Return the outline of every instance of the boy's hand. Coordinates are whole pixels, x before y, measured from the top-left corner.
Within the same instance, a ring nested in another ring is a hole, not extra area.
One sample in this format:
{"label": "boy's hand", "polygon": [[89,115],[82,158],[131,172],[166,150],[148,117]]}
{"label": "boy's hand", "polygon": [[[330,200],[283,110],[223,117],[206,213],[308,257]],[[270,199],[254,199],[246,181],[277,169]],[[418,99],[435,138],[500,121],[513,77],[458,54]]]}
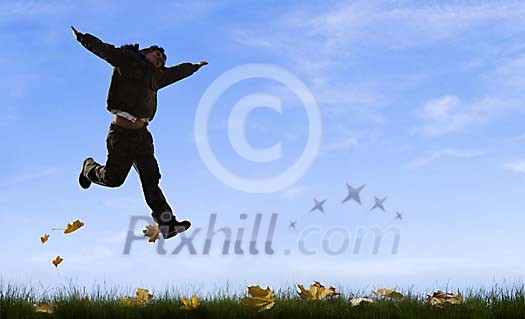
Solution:
{"label": "boy's hand", "polygon": [[199,62],[195,65],[199,66],[199,68],[203,66],[208,64],[209,63],[205,61],[201,61]]}
{"label": "boy's hand", "polygon": [[76,30],[72,25],[71,28],[73,32],[74,37],[78,40],[79,40],[81,33]]}

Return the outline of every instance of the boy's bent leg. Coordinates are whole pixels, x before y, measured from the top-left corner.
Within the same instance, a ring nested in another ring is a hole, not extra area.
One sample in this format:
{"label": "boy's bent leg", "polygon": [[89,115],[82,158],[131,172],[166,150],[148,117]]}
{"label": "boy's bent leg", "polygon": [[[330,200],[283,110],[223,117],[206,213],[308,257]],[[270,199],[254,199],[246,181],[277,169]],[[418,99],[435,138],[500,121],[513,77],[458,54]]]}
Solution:
{"label": "boy's bent leg", "polygon": [[94,161],[92,165],[88,165],[87,173],[86,174],[90,181],[94,183],[102,186],[111,187],[117,187],[121,186],[124,182],[131,168],[132,164],[132,160],[127,161],[123,158],[116,158],[113,156],[108,155],[108,158],[105,165],[100,164]]}
{"label": "boy's bent leg", "polygon": [[121,136],[117,137],[115,132],[110,131],[107,140],[107,148],[108,152],[107,157],[106,164],[102,165],[94,161],[87,163],[85,173],[89,180],[101,186],[114,187],[122,186],[130,170],[133,163],[133,155],[130,151],[130,141],[127,140],[125,136]]}
{"label": "boy's bent leg", "polygon": [[78,180],[81,187],[81,188],[86,189],[88,189],[91,185],[92,183],[90,179],[88,178],[87,177],[85,173],[86,171],[86,167],[92,163],[94,161],[93,158],[89,157],[85,159],[83,163],[81,172],[80,172]]}

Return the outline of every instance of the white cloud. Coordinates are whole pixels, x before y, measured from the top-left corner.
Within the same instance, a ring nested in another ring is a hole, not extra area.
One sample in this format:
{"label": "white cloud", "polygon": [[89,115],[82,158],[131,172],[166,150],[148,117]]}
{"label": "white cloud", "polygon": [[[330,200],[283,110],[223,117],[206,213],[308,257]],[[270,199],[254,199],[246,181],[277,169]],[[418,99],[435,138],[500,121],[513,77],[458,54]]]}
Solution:
{"label": "white cloud", "polygon": [[512,171],[519,173],[525,173],[525,161],[517,161],[519,162],[514,162],[506,164],[505,167],[506,168]]}
{"label": "white cloud", "polygon": [[440,135],[460,130],[470,123],[476,120],[478,116],[475,112],[470,112],[465,109],[465,105],[460,102],[459,98],[452,96],[446,96],[428,101],[418,112],[418,116],[426,123],[423,127],[416,129],[426,135]]}
{"label": "white cloud", "polygon": [[501,112],[519,107],[520,103],[515,101],[489,97],[483,97],[471,103],[465,102],[454,96],[444,96],[442,97],[430,100],[423,105],[417,112],[418,117],[423,121],[422,125],[413,129],[412,133],[420,133],[427,136],[436,136],[461,131],[468,126],[485,122],[492,116]]}
{"label": "white cloud", "polygon": [[0,4],[0,18],[6,18],[10,19],[14,17],[29,16],[38,16],[56,13],[63,12],[73,7],[71,4],[52,2],[45,2],[30,0],[31,1],[26,0],[24,1],[18,1],[4,2]]}
{"label": "white cloud", "polygon": [[139,207],[144,204],[142,199],[138,199],[134,197],[115,197],[117,198],[105,199],[101,201],[101,205],[108,208],[117,209],[121,209]]}
{"label": "white cloud", "polygon": [[[379,45],[388,47],[403,47],[419,45],[453,37],[488,23],[496,23],[514,27],[518,32],[523,24],[522,16],[525,11],[525,3],[518,1],[509,1],[504,4],[500,2],[481,4],[464,4],[450,5],[445,8],[434,2],[412,5],[401,2],[381,1],[354,1],[335,4],[330,3],[324,7],[310,6],[292,10],[276,19],[276,25],[266,26],[258,30],[235,31],[235,38],[242,43],[258,47],[269,47],[271,43],[275,50],[291,49],[290,53],[303,52],[305,48],[318,48],[312,54],[326,53],[342,56],[349,56],[355,50],[364,45]],[[292,32],[295,36],[289,37]],[[303,41],[308,38],[312,41]]]}
{"label": "white cloud", "polygon": [[[496,69],[494,73],[485,75],[488,83],[492,86],[495,91],[500,92],[503,90],[507,90],[510,94],[521,94],[521,93],[525,87],[525,80],[523,76],[525,69],[525,53],[516,57],[513,57],[503,61]],[[522,47],[520,51],[524,51]]]}
{"label": "white cloud", "polygon": [[358,141],[356,137],[352,136],[348,137],[341,137],[337,140],[333,142],[325,144],[322,148],[322,151],[327,152],[332,152],[336,151],[347,150],[352,148],[358,145]]}
{"label": "white cloud", "polygon": [[432,99],[426,102],[417,112],[418,117],[422,120],[422,124],[411,131],[428,136],[437,136],[461,131],[470,126],[484,123],[509,111],[524,111],[523,101],[525,85],[522,75],[525,71],[525,55],[520,55],[502,60],[493,70],[486,72],[479,77],[483,80],[482,88],[485,94],[469,101],[456,96],[448,95]]}
{"label": "white cloud", "polygon": [[297,199],[301,196],[305,194],[308,189],[307,187],[303,186],[291,186],[279,192],[279,196],[284,199],[290,200]]}
{"label": "white cloud", "polygon": [[362,144],[364,139],[368,143],[374,137],[368,130],[356,129],[353,129],[349,122],[344,124],[330,125],[325,126],[324,133],[323,144],[320,151],[321,156],[329,153],[333,153],[350,150],[355,148]]}
{"label": "white cloud", "polygon": [[[419,86],[423,79],[429,78],[429,74],[405,72],[401,75],[376,77],[372,74],[357,75],[350,73],[355,68],[354,63],[367,51],[402,49],[438,44],[464,36],[477,28],[489,26],[493,29],[499,28],[509,34],[519,31],[523,25],[522,15],[525,11],[525,3],[517,1],[491,3],[487,2],[465,3],[456,2],[445,6],[435,2],[352,1],[333,4],[310,5],[292,9],[274,19],[271,25],[258,24],[233,31],[233,39],[242,45],[280,54],[289,67],[307,79],[325,114],[340,122],[348,119],[342,115],[352,115],[352,119],[360,118],[361,122],[382,124],[381,108],[390,104],[403,90]],[[447,96],[428,101],[418,113],[424,124],[412,130],[424,135],[433,136],[460,131],[471,125],[484,122],[503,108],[515,103],[500,95],[488,95],[465,102],[461,97]],[[336,141],[334,147],[351,145],[350,141]],[[511,65],[498,71],[501,75],[515,68]],[[521,81],[521,72],[515,72],[516,82]]]}
{"label": "white cloud", "polygon": [[5,178],[1,183],[0,181],[0,187],[4,187],[17,185],[21,184],[37,179],[44,177],[55,175],[61,171],[57,168],[46,168],[38,171],[34,171],[29,173],[22,174]]}
{"label": "white cloud", "polygon": [[479,157],[488,153],[486,151],[474,150],[461,150],[448,148],[444,148],[446,149],[437,150],[430,153],[423,157],[413,160],[406,165],[411,168],[416,168],[424,166],[429,164],[432,162],[445,158],[470,158]]}
{"label": "white cloud", "polygon": [[247,32],[243,30],[234,30],[233,33],[233,38],[235,42],[245,45],[250,46],[265,48],[272,48],[273,46],[273,42],[269,39],[260,37],[256,37],[252,36]]}
{"label": "white cloud", "polygon": [[525,6],[522,2],[512,1],[504,5],[499,2],[489,5],[461,5],[449,6],[446,11],[432,3],[413,6],[405,6],[386,1],[375,2],[363,1],[358,1],[349,3],[345,3],[310,19],[302,19],[305,25],[325,39],[326,46],[335,50],[352,47],[358,41],[362,39],[391,47],[401,47],[418,45],[453,37],[485,23],[494,22],[513,25],[522,25],[522,15],[525,10]]}

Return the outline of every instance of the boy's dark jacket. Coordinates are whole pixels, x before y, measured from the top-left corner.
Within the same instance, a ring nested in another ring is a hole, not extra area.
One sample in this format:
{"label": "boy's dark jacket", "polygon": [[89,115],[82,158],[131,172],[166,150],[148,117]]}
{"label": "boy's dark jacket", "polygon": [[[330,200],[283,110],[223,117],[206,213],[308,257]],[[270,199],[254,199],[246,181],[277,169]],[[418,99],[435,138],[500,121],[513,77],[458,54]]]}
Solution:
{"label": "boy's dark jacket", "polygon": [[199,69],[199,65],[188,63],[183,63],[169,68],[163,67],[157,70],[145,58],[138,50],[138,45],[128,45],[117,48],[110,44],[105,43],[96,37],[88,33],[83,34],[79,33],[76,38],[83,46],[96,55],[110,63],[114,68],[108,95],[107,100],[107,110],[111,112],[114,109],[127,112],[138,118],[147,118],[151,121],[154,117],[157,109],[157,91],[162,88],[191,75]]}

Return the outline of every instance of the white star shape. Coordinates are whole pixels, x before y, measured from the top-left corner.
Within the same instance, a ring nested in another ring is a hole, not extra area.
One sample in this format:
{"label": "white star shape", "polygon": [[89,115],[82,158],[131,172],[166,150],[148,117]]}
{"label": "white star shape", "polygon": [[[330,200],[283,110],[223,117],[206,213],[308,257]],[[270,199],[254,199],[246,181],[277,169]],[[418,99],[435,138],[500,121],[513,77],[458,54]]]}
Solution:
{"label": "white star shape", "polygon": [[315,198],[312,198],[314,202],[314,206],[309,212],[309,213],[314,211],[317,210],[322,211],[320,212],[324,213],[323,204],[325,203],[327,199],[325,199],[320,201]]}
{"label": "white star shape", "polygon": [[389,196],[387,196],[381,199],[373,195],[375,203],[373,207],[370,209],[368,210],[370,211],[375,210],[373,209],[378,208],[385,212],[385,208],[384,208],[383,204]]}
{"label": "white star shape", "polygon": [[362,190],[366,185],[366,184],[363,185],[357,188],[358,189],[354,188],[346,182],[345,183],[348,193],[344,200],[342,201],[340,205],[341,205],[350,200],[354,200],[355,201],[360,205],[362,206],[362,203],[360,197],[360,193]]}

